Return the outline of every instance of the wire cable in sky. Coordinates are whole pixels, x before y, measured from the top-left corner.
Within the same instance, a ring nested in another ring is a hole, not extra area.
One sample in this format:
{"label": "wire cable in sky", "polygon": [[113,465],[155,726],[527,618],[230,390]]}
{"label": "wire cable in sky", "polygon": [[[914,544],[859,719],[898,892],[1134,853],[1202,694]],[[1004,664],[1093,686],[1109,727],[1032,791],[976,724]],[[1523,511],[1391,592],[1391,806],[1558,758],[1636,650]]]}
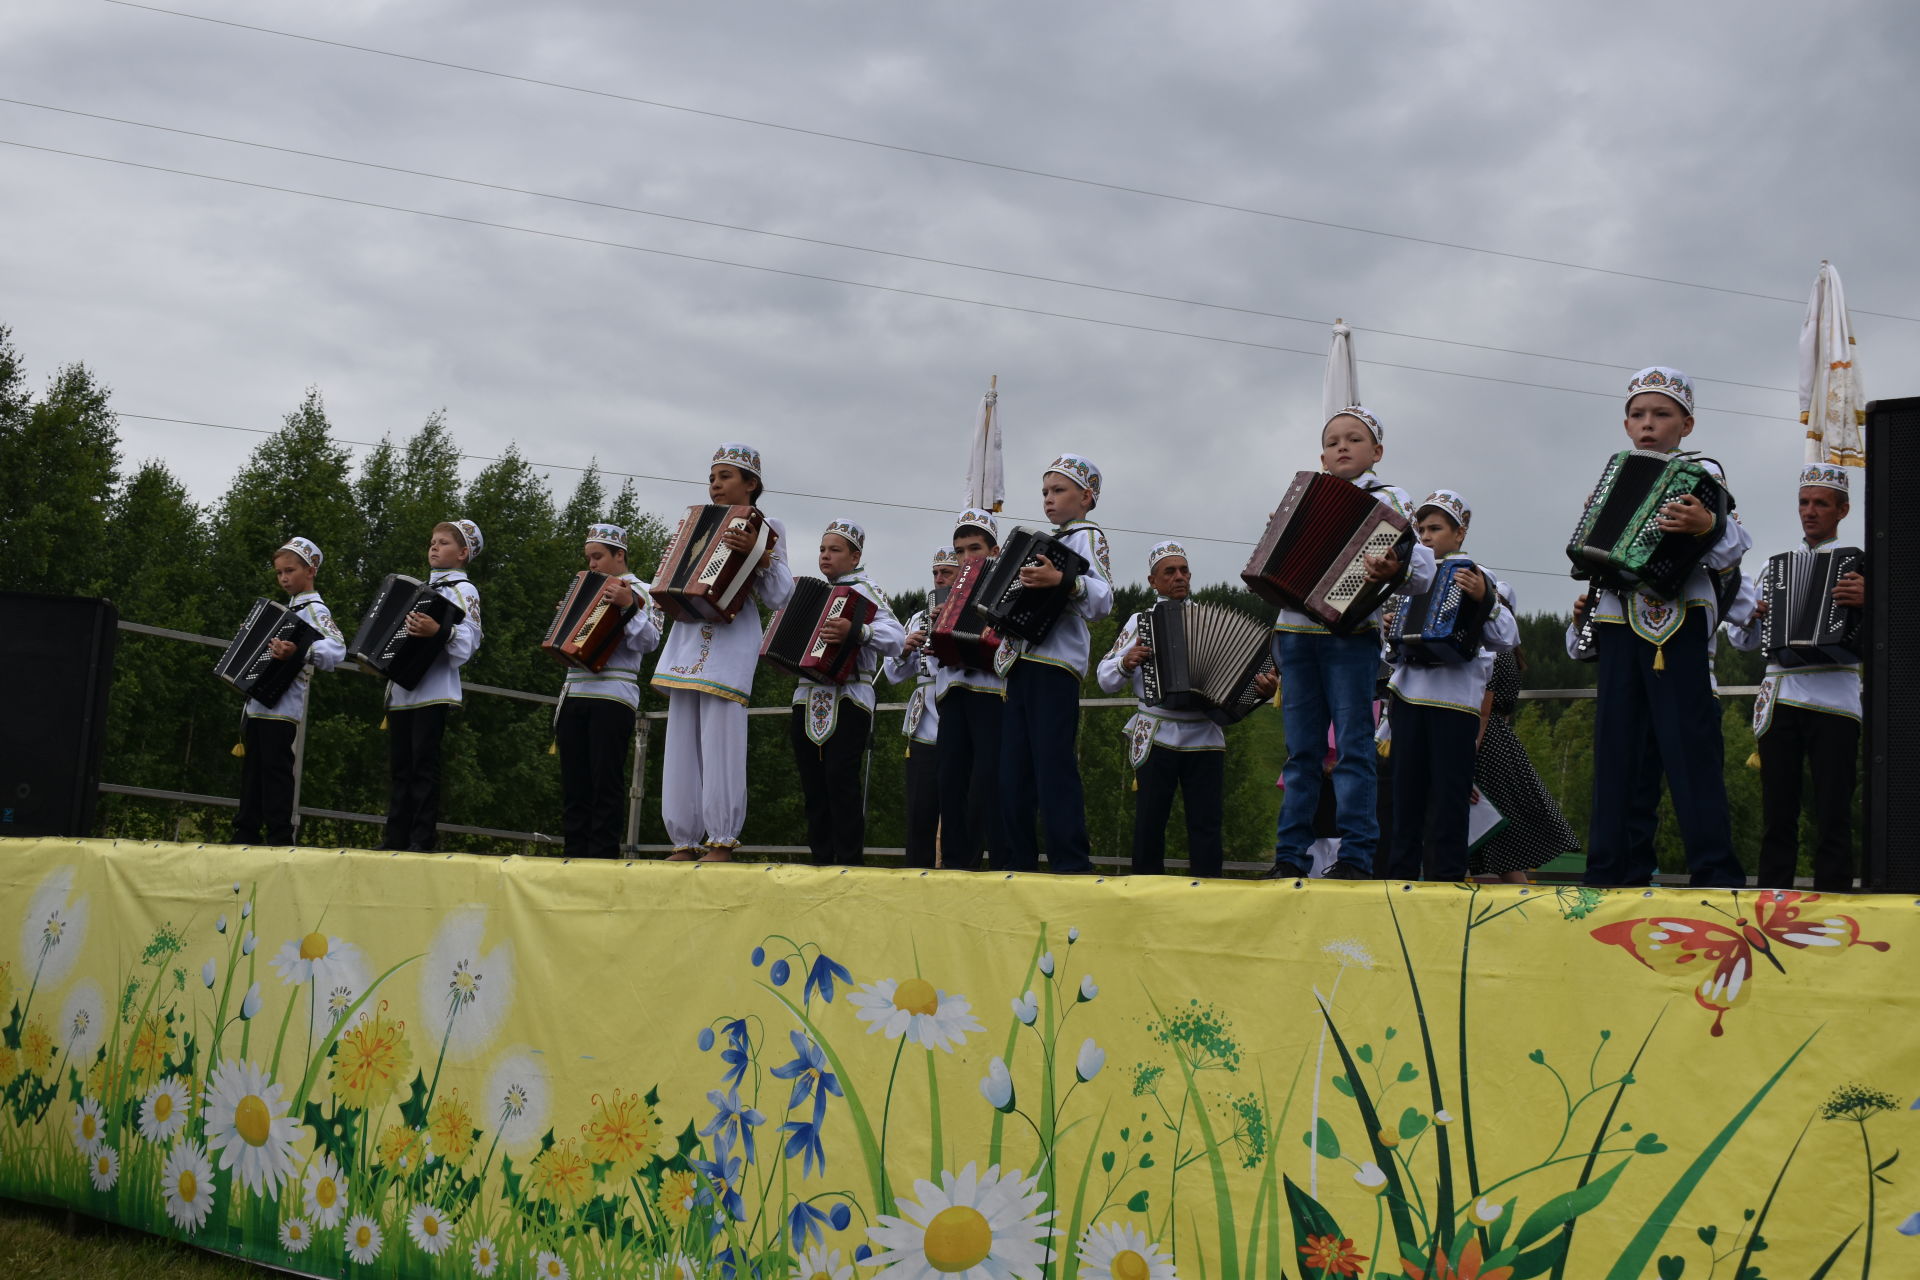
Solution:
{"label": "wire cable in sky", "polygon": [[[117,6],[449,70],[826,140],[1137,196],[1405,242],[1609,276],[1801,306],[1806,300],[1461,243],[1308,217],[887,142],[458,63],[125,0],[103,0]],[[1856,314],[1920,323],[1920,317],[1849,308]]]}
{"label": "wire cable in sky", "polygon": [[[40,145],[0,138],[0,145],[32,151],[411,216],[786,277],[1132,331],[1197,340],[1236,347],[1285,353],[1323,361],[1322,351],[1063,312],[774,267],[448,213],[420,209]],[[1617,391],[1597,391],[1461,371],[1368,359],[1358,361],[1364,365],[1614,400],[1619,399]],[[1701,413],[1721,413],[1772,421],[1793,421],[1782,415],[1727,408],[1700,409]]]}
{"label": "wire cable in sky", "polygon": [[[394,165],[0,96],[0,103],[176,135],[487,190],[841,250],[1155,301],[1324,327],[1330,321],[1235,305],[1154,293],[1142,290],[958,261],[712,220]],[[1529,351],[1354,324],[1354,331],[1476,350],[1631,372],[1639,365]],[[1795,395],[1795,389],[1696,375],[1694,381]]]}

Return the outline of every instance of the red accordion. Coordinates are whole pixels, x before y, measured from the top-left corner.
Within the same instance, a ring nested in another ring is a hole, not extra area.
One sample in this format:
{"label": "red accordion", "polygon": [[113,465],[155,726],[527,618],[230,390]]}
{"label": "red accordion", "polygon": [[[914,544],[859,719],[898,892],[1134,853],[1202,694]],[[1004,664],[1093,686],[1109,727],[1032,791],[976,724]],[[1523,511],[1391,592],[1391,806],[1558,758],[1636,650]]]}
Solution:
{"label": "red accordion", "polygon": [[555,618],[541,644],[541,649],[563,665],[599,672],[605,667],[619,645],[629,612],[615,607],[605,593],[612,577],[593,571],[582,571],[576,575],[566,595],[558,605]]}
{"label": "red accordion", "polygon": [[[776,536],[757,507],[698,505],[690,507],[662,561],[651,592],[654,600],[672,619],[729,623],[749,604],[751,582],[763,554],[772,547]],[[722,542],[723,533],[743,530],[755,539],[752,549],[737,553]]]}
{"label": "red accordion", "polygon": [[1242,576],[1248,588],[1268,603],[1305,612],[1336,634],[1349,634],[1361,628],[1394,588],[1394,582],[1369,583],[1365,558],[1393,553],[1406,571],[1415,539],[1407,519],[1367,491],[1330,474],[1299,471],[1273,515]]}
{"label": "red accordion", "polygon": [[968,560],[955,583],[931,611],[928,644],[937,660],[952,669],[992,670],[1000,641],[999,634],[980,612],[976,599],[981,596],[981,585],[991,573],[995,563],[986,557]]}
{"label": "red accordion", "polygon": [[[816,577],[795,578],[793,597],[774,616],[765,633],[760,652],[761,659],[797,677],[823,683],[844,684],[855,677],[861,645],[860,632],[877,614],[877,604],[852,587],[832,585]],[[851,627],[845,640],[832,644],[821,637],[824,624],[844,617]]]}

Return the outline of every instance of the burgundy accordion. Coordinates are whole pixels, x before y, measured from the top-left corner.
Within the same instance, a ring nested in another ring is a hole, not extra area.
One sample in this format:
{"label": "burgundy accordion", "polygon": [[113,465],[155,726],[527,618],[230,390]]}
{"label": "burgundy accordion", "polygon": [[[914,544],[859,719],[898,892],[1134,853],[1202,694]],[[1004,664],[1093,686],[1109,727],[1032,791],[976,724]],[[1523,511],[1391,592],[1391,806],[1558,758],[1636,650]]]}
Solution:
{"label": "burgundy accordion", "polygon": [[[651,592],[654,600],[672,619],[707,622],[730,622],[748,605],[752,580],[763,554],[773,546],[776,535],[757,507],[698,505],[690,507],[662,561]],[[722,534],[735,530],[744,531],[756,540],[748,552],[735,552],[721,541]]]}
{"label": "burgundy accordion", "polygon": [[1000,635],[979,611],[975,598],[995,562],[989,558],[977,557],[966,561],[958,578],[931,614],[928,644],[937,660],[951,669],[991,671],[1000,643]]}
{"label": "burgundy accordion", "polygon": [[616,607],[605,593],[612,576],[588,570],[578,573],[557,608],[555,618],[541,644],[541,649],[563,665],[598,673],[604,668],[620,644],[630,612]]}
{"label": "burgundy accordion", "polygon": [[1303,611],[1337,634],[1349,634],[1361,628],[1396,586],[1396,582],[1368,583],[1365,558],[1396,554],[1404,572],[1411,560],[1414,538],[1407,518],[1352,483],[1326,473],[1299,471],[1272,517],[1242,576],[1249,589],[1272,605]]}
{"label": "burgundy accordion", "polygon": [[[861,642],[859,631],[876,617],[877,604],[851,586],[833,585],[814,577],[795,578],[793,596],[774,616],[765,633],[760,652],[762,660],[797,677],[822,683],[845,684],[856,676]],[[847,637],[839,643],[830,643],[820,635],[825,623],[844,617],[852,627]]]}

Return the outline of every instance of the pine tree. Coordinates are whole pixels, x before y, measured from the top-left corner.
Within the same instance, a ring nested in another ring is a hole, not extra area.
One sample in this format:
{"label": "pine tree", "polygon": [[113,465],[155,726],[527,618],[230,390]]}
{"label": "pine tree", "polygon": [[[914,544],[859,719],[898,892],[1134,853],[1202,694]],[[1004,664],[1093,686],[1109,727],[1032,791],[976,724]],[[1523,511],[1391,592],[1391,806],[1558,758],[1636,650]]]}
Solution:
{"label": "pine tree", "polygon": [[25,399],[17,354],[0,331],[0,589],[88,595],[103,589],[112,575],[102,556],[108,509],[118,478],[118,426],[108,403],[109,393],[82,364],[67,365],[53,376],[46,395],[36,402]]}

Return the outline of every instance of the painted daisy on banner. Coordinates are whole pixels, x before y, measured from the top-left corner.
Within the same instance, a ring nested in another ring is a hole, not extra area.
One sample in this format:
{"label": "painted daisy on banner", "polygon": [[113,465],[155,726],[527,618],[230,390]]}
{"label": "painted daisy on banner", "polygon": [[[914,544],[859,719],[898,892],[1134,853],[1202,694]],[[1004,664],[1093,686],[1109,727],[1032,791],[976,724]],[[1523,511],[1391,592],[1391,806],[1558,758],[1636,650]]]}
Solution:
{"label": "painted daisy on banner", "polygon": [[408,1234],[415,1246],[430,1256],[437,1257],[446,1251],[453,1239],[452,1228],[441,1209],[431,1204],[422,1203],[414,1206],[407,1218]]}
{"label": "painted daisy on banner", "polygon": [[288,1254],[299,1254],[304,1252],[310,1247],[313,1237],[313,1227],[305,1218],[293,1217],[285,1220],[279,1225],[278,1234],[281,1246]]}
{"label": "painted daisy on banner", "polygon": [[482,1115],[483,1121],[492,1121],[501,1147],[511,1151],[538,1140],[546,1127],[550,1100],[550,1088],[545,1071],[531,1054],[523,1049],[503,1057],[495,1066],[490,1076]]}
{"label": "painted daisy on banner", "polygon": [[72,1139],[76,1148],[84,1154],[90,1154],[97,1150],[104,1138],[105,1118],[104,1113],[98,1101],[90,1097],[83,1097],[74,1112],[69,1123]]}
{"label": "painted daisy on banner", "polygon": [[1081,1264],[1080,1275],[1089,1280],[1176,1280],[1176,1268],[1171,1258],[1161,1254],[1158,1245],[1130,1223],[1107,1223],[1093,1225],[1082,1236],[1076,1252]]}
{"label": "painted daisy on banner", "polygon": [[104,1192],[112,1189],[117,1182],[119,1171],[119,1160],[116,1150],[111,1146],[101,1143],[88,1158],[89,1177],[95,1190]]}
{"label": "painted daisy on banner", "polygon": [[383,1243],[382,1233],[374,1219],[366,1215],[355,1215],[348,1222],[345,1235],[346,1253],[351,1260],[360,1265],[368,1265],[378,1257]]}
{"label": "painted daisy on banner", "polygon": [[924,1180],[915,1181],[915,1199],[898,1202],[905,1216],[882,1215],[867,1234],[880,1249],[869,1261],[869,1265],[898,1271],[900,1280],[934,1280],[938,1277],[955,1277],[959,1280],[1038,1280],[1049,1249],[1041,1241],[1059,1233],[1048,1224],[1054,1211],[1039,1212],[1046,1195],[1035,1190],[1037,1178],[1024,1178],[1018,1169],[1003,1176],[996,1164],[980,1175],[971,1162],[958,1175],[943,1171],[941,1187]]}
{"label": "painted daisy on banner", "polygon": [[140,1105],[137,1122],[139,1135],[148,1142],[158,1144],[167,1141],[183,1127],[189,1118],[191,1099],[187,1083],[175,1077],[168,1077],[159,1081],[148,1090]]}
{"label": "painted daisy on banner", "polygon": [[843,1262],[843,1254],[837,1249],[830,1250],[823,1244],[817,1244],[804,1251],[794,1265],[789,1280],[852,1280],[854,1269],[850,1263]]}
{"label": "painted daisy on banner", "polygon": [[540,1251],[536,1258],[534,1274],[537,1280],[569,1280],[570,1271],[566,1263],[558,1254],[548,1251]]}
{"label": "painted daisy on banner", "polygon": [[492,1237],[483,1235],[475,1239],[469,1247],[470,1263],[475,1274],[483,1280],[490,1280],[499,1266],[499,1255]]}
{"label": "painted daisy on banner", "polygon": [[307,1212],[312,1215],[317,1226],[326,1230],[338,1224],[348,1204],[348,1180],[331,1154],[322,1151],[316,1153],[307,1167],[303,1180],[303,1201]]}
{"label": "painted daisy on banner", "polygon": [[354,944],[317,930],[284,943],[269,962],[285,984],[307,987],[310,1028],[315,1035],[327,1033],[366,987],[367,975],[363,955]]}
{"label": "painted daisy on banner", "polygon": [[668,1255],[655,1259],[647,1273],[649,1280],[699,1280],[699,1268],[686,1253],[676,1250]]}
{"label": "painted daisy on banner", "polygon": [[220,1151],[220,1168],[235,1170],[238,1179],[251,1193],[274,1193],[293,1171],[293,1143],[302,1127],[286,1112],[282,1086],[269,1080],[265,1073],[248,1061],[229,1059],[216,1066],[204,1094],[208,1149]]}
{"label": "painted daisy on banner", "polygon": [[884,1032],[888,1039],[905,1038],[930,1050],[939,1048],[950,1052],[964,1042],[966,1033],[985,1029],[971,1013],[967,997],[942,991],[920,977],[901,980],[882,978],[849,994],[848,1001],[856,1008],[859,1019],[869,1024],[869,1033]]}
{"label": "painted daisy on banner", "polygon": [[20,979],[30,985],[29,990],[55,987],[68,975],[81,953],[87,929],[88,896],[74,894],[75,868],[63,867],[48,873],[32,896],[22,921],[20,944],[21,960]]}
{"label": "painted daisy on banner", "polygon": [[185,1231],[197,1231],[205,1222],[212,1208],[213,1190],[213,1170],[205,1149],[196,1141],[189,1140],[180,1143],[170,1152],[163,1166],[161,1180],[165,1211],[175,1225]]}
{"label": "painted daisy on banner", "polygon": [[514,991],[514,956],[512,940],[502,940],[490,950],[482,951],[487,911],[477,907],[452,912],[441,926],[420,969],[421,1030],[428,1043],[437,1047],[444,1044],[446,1057],[456,1062],[469,1059],[488,1048],[512,1002]]}
{"label": "painted daisy on banner", "polygon": [[82,978],[73,985],[64,1004],[59,1024],[68,1061],[81,1065],[91,1058],[101,1042],[106,1027],[103,1010],[103,996],[99,985],[93,978]]}

